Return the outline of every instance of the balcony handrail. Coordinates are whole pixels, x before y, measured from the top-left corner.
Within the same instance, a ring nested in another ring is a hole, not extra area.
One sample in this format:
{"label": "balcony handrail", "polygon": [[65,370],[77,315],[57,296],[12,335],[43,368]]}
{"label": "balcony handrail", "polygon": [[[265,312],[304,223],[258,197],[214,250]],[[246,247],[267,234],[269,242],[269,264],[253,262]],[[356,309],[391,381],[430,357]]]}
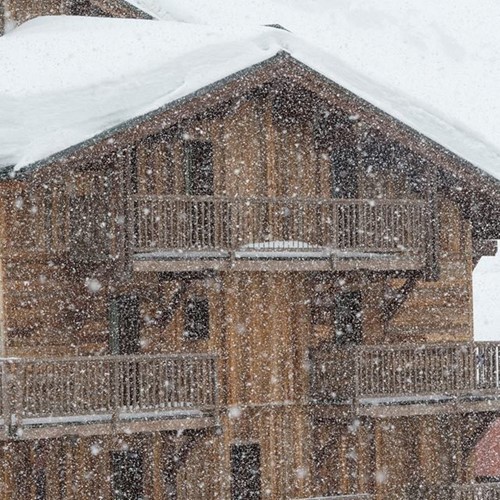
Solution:
{"label": "balcony handrail", "polygon": [[312,352],[313,369],[312,390],[321,398],[333,397],[357,402],[361,399],[411,397],[438,397],[442,396],[491,394],[500,390],[500,342],[470,342],[455,343],[401,344],[366,345],[338,347],[327,352],[319,351]]}
{"label": "balcony handrail", "polygon": [[291,196],[265,196],[213,195],[200,195],[172,194],[168,195],[148,194],[135,194],[131,196],[131,200],[166,200],[199,201],[225,201],[260,202],[265,201],[317,203],[343,204],[362,203],[368,203],[376,205],[387,205],[398,204],[419,205],[424,206],[428,204],[428,201],[423,199],[403,198],[341,198],[317,197]]}
{"label": "balcony handrail", "polygon": [[[395,343],[375,344],[348,345],[335,347],[333,350],[346,352],[345,351],[367,352],[370,351],[402,351],[406,350],[411,351],[420,351],[431,348],[451,348],[482,347],[488,346],[493,347],[500,347],[500,341],[462,341],[458,342],[447,342],[409,343],[401,342]],[[317,351],[315,355],[322,356],[327,356],[331,353],[327,351]]]}
{"label": "balcony handrail", "polygon": [[355,494],[337,495],[331,496],[313,497],[298,499],[294,500],[371,500],[375,497],[371,494],[365,493]]}
{"label": "balcony handrail", "polygon": [[132,195],[130,202],[130,235],[133,251],[137,253],[176,250],[220,250],[235,251],[262,250],[264,244],[271,250],[302,250],[311,251],[325,249],[370,253],[386,253],[424,256],[430,229],[429,205],[425,200],[349,199],[289,197],[251,197],[164,195],[145,195]]}
{"label": "balcony handrail", "polygon": [[162,354],[146,354],[116,355],[112,354],[98,355],[85,355],[38,357],[0,357],[0,363],[16,363],[20,364],[27,363],[54,363],[61,362],[84,361],[117,360],[130,361],[139,360],[170,359],[174,360],[179,359],[218,359],[218,355],[209,353],[196,353],[192,354],[186,353]]}
{"label": "balcony handrail", "polygon": [[206,412],[214,412],[218,405],[217,380],[217,356],[213,354],[196,353],[167,355],[155,354],[55,357],[47,358],[1,358],[0,363],[0,415],[7,433],[14,432],[27,421],[37,425],[46,421],[50,424],[81,418],[82,423],[96,419],[108,419],[111,424],[121,419],[140,418],[147,414],[151,418],[169,418],[186,415],[202,416]]}

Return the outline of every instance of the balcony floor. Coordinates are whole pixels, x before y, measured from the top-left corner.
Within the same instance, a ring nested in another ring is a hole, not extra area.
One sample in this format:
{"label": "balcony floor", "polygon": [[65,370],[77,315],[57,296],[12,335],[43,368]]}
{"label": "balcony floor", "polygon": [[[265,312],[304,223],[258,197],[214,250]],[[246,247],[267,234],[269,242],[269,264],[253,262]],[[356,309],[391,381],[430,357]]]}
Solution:
{"label": "balcony floor", "polygon": [[483,395],[431,396],[404,397],[394,398],[367,398],[359,400],[356,409],[356,413],[361,416],[368,416],[376,418],[412,416],[421,415],[449,414],[500,411],[500,394],[481,394]]}
{"label": "balcony floor", "polygon": [[172,410],[145,412],[128,412],[119,414],[116,418],[112,413],[81,415],[76,415],[57,417],[47,417],[27,418],[22,421],[21,425],[10,429],[5,428],[3,420],[0,420],[0,441],[14,439],[18,440],[56,438],[67,435],[86,436],[113,434],[178,430],[199,429],[217,426],[217,420],[212,413],[193,410],[180,409]]}
{"label": "balcony floor", "polygon": [[170,250],[139,253],[135,254],[133,263],[135,272],[184,272],[206,270],[233,271],[266,271],[270,272],[289,271],[330,271],[373,270],[378,271],[417,270],[422,268],[425,263],[423,257],[399,253],[364,252],[356,251],[342,251],[323,248],[319,249],[279,249],[226,251],[222,250],[209,250],[205,251],[193,250],[182,251]]}

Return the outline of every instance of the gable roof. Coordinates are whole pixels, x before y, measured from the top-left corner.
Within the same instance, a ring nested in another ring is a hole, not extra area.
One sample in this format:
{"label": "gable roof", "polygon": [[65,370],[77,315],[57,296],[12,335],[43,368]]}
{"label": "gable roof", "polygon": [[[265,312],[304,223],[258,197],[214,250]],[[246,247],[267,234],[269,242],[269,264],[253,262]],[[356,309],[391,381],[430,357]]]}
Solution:
{"label": "gable roof", "polygon": [[0,165],[13,165],[20,169],[80,143],[123,123],[190,95],[211,84],[271,58],[284,51],[325,77],[339,84],[496,177],[500,178],[500,155],[495,150],[474,139],[470,134],[445,124],[442,119],[390,89],[380,87],[316,47],[285,31],[264,27],[216,27],[173,22],[154,22],[130,20],[48,17],[31,21],[0,39],[0,58],[6,77],[0,81],[0,107],[5,111],[0,117]]}

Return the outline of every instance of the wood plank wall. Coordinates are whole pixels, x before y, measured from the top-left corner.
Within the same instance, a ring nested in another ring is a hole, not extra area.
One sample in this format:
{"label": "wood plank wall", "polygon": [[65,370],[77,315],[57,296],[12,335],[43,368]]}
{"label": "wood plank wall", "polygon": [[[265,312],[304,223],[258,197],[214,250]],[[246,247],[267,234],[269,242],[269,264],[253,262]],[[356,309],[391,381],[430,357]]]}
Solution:
{"label": "wood plank wall", "polygon": [[[420,342],[469,341],[473,339],[472,300],[472,274],[473,268],[472,257],[473,251],[470,223],[462,217],[456,205],[441,196],[439,206],[439,278],[435,281],[419,281],[415,290],[387,326],[386,337],[387,342]],[[388,282],[389,286],[400,286],[400,281]]]}
{"label": "wood plank wall", "polygon": [[[312,322],[314,298],[320,291],[332,296],[345,287],[362,290],[364,303],[363,324],[365,342],[467,340],[472,336],[471,288],[472,248],[470,227],[454,203],[439,194],[439,275],[436,281],[421,282],[389,324],[382,319],[385,292],[402,284],[379,273],[313,276],[305,273],[221,273],[188,283],[181,303],[167,326],[158,320],[183,280],[167,280],[158,275],[135,276],[131,273],[126,239],[127,193],[132,192],[129,174],[134,155],[137,159],[138,194],[180,194],[184,192],[183,143],[186,139],[211,140],[214,145],[214,177],[216,194],[235,196],[328,196],[330,192],[329,148],[318,141],[314,115],[305,110],[297,115],[274,101],[280,91],[248,96],[202,117],[187,120],[161,135],[144,140],[107,158],[89,158],[89,164],[61,171],[48,167],[25,182],[1,186],[3,233],[7,237],[2,249],[5,343],[8,356],[33,356],[106,353],[108,346],[108,316],[109,296],[134,290],[141,296],[142,342],[144,352],[214,352],[220,356],[220,369],[223,436],[203,439],[194,447],[178,477],[179,498],[229,498],[229,445],[233,443],[260,442],[263,460],[263,484],[270,498],[300,497],[368,487],[366,478],[352,479],[351,447],[367,452],[373,439],[380,452],[376,467],[395,467],[396,459],[385,465],[384,458],[408,446],[406,433],[398,422],[390,439],[384,436],[386,422],[358,439],[349,429],[351,422],[344,418],[339,425],[332,421],[316,422],[315,435],[307,408],[307,349],[330,341],[332,329]],[[56,200],[64,194],[91,200],[93,217],[107,221],[114,232],[111,256],[101,260],[91,253],[88,259],[62,258],[32,250],[40,233],[32,230],[33,199],[48,188]],[[360,159],[360,196],[422,197],[402,173],[386,165],[374,170],[366,159]],[[206,294],[210,304],[210,335],[208,340],[188,341],[183,336],[182,303],[192,294]],[[73,453],[77,464],[87,463],[90,471],[106,469],[102,457],[89,457],[90,437]],[[362,144],[369,132],[362,123],[353,125],[355,140]],[[312,462],[326,450],[331,452],[315,471]],[[413,467],[413,458],[401,457],[401,467]],[[422,461],[422,475],[432,476],[431,466]],[[76,472],[93,492],[83,469]],[[317,485],[309,483],[314,474],[322,479]],[[201,476],[199,481],[188,480],[195,472]],[[103,449],[114,441],[102,438]]]}

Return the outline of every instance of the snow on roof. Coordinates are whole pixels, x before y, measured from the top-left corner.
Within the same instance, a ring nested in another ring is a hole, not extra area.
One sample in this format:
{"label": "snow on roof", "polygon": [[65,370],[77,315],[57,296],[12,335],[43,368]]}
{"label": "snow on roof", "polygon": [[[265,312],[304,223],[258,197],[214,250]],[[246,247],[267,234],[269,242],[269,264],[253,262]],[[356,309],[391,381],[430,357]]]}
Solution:
{"label": "snow on roof", "polygon": [[[227,23],[223,26],[172,21],[151,21],[57,16],[35,19],[0,38],[0,65],[3,69],[0,84],[0,165],[15,165],[18,169],[90,138],[105,130],[180,98],[236,72],[267,59],[284,50],[297,59],[500,179],[500,153],[471,130],[457,123],[454,117],[443,116],[430,105],[420,103],[390,85],[380,85],[336,57],[331,45],[315,46],[293,33],[252,24],[255,19],[244,14],[245,24]],[[196,20],[191,13],[171,0],[135,0],[135,4],[143,3],[164,7],[164,16],[184,20]],[[267,24],[278,21],[293,32],[295,28],[293,13],[278,2],[279,12],[289,15],[283,20],[272,17]],[[249,5],[263,3],[265,0],[252,0]],[[220,6],[225,2],[217,0],[211,6]],[[188,0],[191,7],[199,0]]]}
{"label": "snow on roof", "polygon": [[287,43],[272,28],[221,28],[170,22],[58,16],[39,18],[28,22],[0,39],[0,66],[2,70],[0,85],[0,165],[15,164],[19,168],[76,144],[118,124],[157,108],[237,71],[275,55]]}

